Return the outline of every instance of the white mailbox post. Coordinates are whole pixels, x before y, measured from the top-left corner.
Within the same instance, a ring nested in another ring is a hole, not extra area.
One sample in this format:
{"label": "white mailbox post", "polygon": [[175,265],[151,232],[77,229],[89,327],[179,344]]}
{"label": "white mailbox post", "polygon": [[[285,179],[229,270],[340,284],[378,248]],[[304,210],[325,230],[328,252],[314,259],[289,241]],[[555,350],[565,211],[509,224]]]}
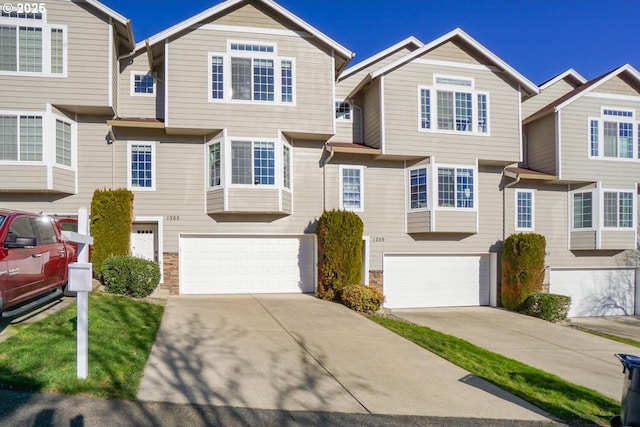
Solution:
{"label": "white mailbox post", "polygon": [[77,378],[86,379],[88,375],[88,292],[91,291],[92,283],[92,264],[88,262],[89,245],[93,243],[93,239],[89,234],[89,226],[88,212],[86,208],[80,208],[78,212],[78,232],[63,232],[64,236],[67,240],[78,244],[78,262],[71,263],[68,268],[68,290],[77,292]]}

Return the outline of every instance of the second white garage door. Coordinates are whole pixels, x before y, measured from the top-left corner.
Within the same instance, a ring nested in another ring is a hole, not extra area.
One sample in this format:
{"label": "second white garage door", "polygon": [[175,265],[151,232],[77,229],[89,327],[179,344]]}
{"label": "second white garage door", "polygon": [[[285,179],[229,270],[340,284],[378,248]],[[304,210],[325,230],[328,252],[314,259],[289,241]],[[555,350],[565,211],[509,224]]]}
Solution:
{"label": "second white garage door", "polygon": [[490,282],[490,266],[489,255],[478,255],[384,254],[384,292],[386,299],[384,305],[388,308],[446,307],[450,306],[476,306],[489,304]]}
{"label": "second white garage door", "polygon": [[315,235],[293,236],[233,236],[181,235],[179,259],[180,294],[224,294],[255,293],[310,293],[315,291],[316,263]]}

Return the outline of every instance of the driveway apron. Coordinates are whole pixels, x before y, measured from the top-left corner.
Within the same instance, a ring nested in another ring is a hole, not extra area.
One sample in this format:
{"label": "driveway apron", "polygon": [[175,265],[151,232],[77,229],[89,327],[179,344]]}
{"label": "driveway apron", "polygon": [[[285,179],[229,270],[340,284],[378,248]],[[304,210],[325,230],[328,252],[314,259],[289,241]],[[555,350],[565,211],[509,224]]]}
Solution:
{"label": "driveway apron", "polygon": [[622,364],[614,357],[614,353],[625,353],[638,354],[640,349],[574,329],[509,311],[487,307],[462,307],[454,308],[412,309],[392,310],[393,314],[414,323],[461,338],[478,346],[556,375],[570,382],[590,388],[616,400],[620,400],[623,385]]}
{"label": "driveway apron", "polygon": [[340,305],[319,300],[309,295],[236,295],[230,296],[170,296],[157,338],[151,353],[138,394],[139,400],[297,411],[327,411],[332,412],[465,417],[524,420],[547,420],[549,416],[533,406],[474,376]]}

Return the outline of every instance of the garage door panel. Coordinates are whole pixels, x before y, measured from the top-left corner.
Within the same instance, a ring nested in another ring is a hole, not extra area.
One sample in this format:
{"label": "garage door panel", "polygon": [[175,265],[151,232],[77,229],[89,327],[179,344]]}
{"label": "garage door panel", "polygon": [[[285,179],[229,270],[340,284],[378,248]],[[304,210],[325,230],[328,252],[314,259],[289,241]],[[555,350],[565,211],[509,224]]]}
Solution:
{"label": "garage door panel", "polygon": [[386,299],[385,306],[391,308],[438,307],[455,306],[476,306],[489,304],[489,293],[490,271],[488,255],[448,256],[416,254],[418,255],[384,255],[384,287]]}
{"label": "garage door panel", "polygon": [[635,269],[581,269],[571,270],[567,269],[557,270],[552,269],[550,273],[550,293],[571,296],[571,306],[567,317],[581,317],[619,315],[633,315],[637,297],[636,286]]}
{"label": "garage door panel", "polygon": [[185,294],[263,293],[308,293],[315,291],[315,242],[312,236],[296,237],[262,237],[198,236],[198,237],[180,237],[180,293]]}

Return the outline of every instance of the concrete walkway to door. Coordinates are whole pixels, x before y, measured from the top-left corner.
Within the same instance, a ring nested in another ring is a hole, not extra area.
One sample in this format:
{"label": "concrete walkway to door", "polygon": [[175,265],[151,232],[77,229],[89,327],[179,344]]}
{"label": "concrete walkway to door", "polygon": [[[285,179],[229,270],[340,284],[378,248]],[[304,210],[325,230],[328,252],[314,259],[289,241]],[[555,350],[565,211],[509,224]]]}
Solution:
{"label": "concrete walkway to door", "polygon": [[294,411],[318,411],[371,414],[421,415],[425,416],[544,421],[550,419],[538,409],[421,348],[340,305],[319,300],[307,295],[246,295],[242,296],[170,296],[157,339],[152,350],[138,394],[138,400]]}
{"label": "concrete walkway to door", "polygon": [[640,354],[640,349],[564,326],[553,324],[540,319],[500,309],[485,307],[460,307],[456,308],[440,308],[392,310],[392,314],[409,321],[444,333],[458,337],[478,346],[556,375],[575,384],[581,385],[597,391],[615,400],[620,400],[622,391],[623,381],[622,366],[614,354],[619,353]]}

